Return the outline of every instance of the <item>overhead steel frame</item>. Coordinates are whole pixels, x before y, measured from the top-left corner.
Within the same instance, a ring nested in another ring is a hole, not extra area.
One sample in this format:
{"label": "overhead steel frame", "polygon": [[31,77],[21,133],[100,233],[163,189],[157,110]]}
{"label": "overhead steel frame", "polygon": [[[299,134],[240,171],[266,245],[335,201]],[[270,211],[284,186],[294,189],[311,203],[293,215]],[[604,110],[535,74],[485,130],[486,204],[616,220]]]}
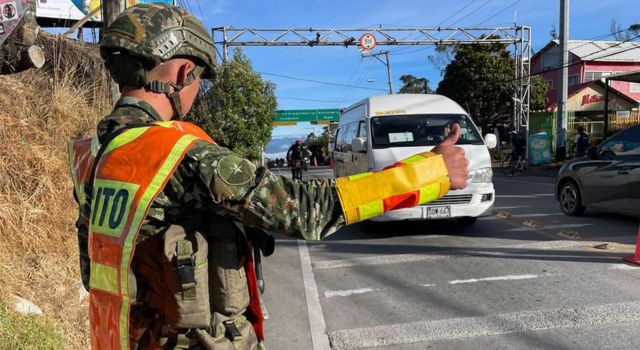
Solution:
{"label": "overhead steel frame", "polygon": [[511,83],[515,84],[514,93],[513,123],[516,128],[528,130],[529,123],[530,85],[530,61],[532,53],[531,38],[531,28],[527,26],[520,26],[516,25],[509,27],[459,27],[449,28],[435,27],[413,28],[381,28],[359,29],[321,29],[317,28],[297,29],[259,29],[224,27],[213,28],[212,33],[215,45],[221,45],[223,61],[226,62],[228,58],[228,48],[238,46],[342,46],[347,47],[360,45],[357,39],[366,33],[371,33],[377,38],[376,46],[444,45],[457,45],[491,43],[499,43],[514,45],[514,81],[504,83]]}

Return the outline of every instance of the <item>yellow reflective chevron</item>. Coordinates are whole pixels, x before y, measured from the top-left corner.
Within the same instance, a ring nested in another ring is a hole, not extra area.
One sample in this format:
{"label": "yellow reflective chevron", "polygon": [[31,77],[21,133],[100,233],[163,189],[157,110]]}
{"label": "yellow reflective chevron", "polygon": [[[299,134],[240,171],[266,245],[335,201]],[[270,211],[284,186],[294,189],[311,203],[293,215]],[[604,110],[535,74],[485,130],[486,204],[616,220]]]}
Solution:
{"label": "yellow reflective chevron", "polygon": [[359,212],[359,218],[361,221],[380,215],[384,213],[384,208],[382,200],[378,200],[364,205],[358,208]]}
{"label": "yellow reflective chevron", "polygon": [[118,291],[117,280],[118,282],[117,273],[117,269],[109,266],[97,263],[91,263],[90,282],[90,287],[99,289],[103,291],[111,293],[117,295]]}
{"label": "yellow reflective chevron", "polygon": [[139,137],[147,131],[151,127],[141,127],[139,128],[135,128],[129,129],[123,132],[119,135],[114,138],[108,145],[104,152],[106,154],[133,141]]}

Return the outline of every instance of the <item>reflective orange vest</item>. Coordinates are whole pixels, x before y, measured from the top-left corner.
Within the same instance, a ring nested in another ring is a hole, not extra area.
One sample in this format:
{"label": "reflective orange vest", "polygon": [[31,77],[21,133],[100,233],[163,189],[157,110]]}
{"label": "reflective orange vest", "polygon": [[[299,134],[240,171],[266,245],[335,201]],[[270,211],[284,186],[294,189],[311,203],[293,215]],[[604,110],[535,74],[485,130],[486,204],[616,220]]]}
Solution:
{"label": "reflective orange vest", "polygon": [[[91,262],[90,285],[90,333],[92,349],[127,350],[131,348],[129,328],[129,314],[131,301],[135,298],[135,286],[129,285],[133,273],[129,267],[134,254],[136,237],[152,203],[171,177],[189,149],[199,140],[214,142],[204,131],[191,123],[175,122],[158,122],[153,126],[133,128],[120,133],[108,144],[97,164],[92,193],[91,216],[83,219],[89,228],[89,254]],[[84,186],[91,180],[93,167],[98,147],[96,138],[72,142],[70,146],[70,160],[76,195],[81,206],[87,205]],[[246,314],[256,329],[259,339],[263,341],[262,314],[260,310],[252,258],[250,253],[245,264],[250,291],[251,303]]]}

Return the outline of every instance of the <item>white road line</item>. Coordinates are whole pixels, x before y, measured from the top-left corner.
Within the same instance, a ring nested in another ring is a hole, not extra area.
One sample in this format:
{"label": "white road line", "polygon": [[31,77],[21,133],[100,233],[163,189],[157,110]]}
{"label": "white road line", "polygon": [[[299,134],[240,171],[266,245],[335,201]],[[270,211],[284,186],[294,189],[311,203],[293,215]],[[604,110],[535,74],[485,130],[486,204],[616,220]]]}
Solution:
{"label": "white road line", "polygon": [[[565,215],[562,213],[531,213],[527,214],[519,214],[511,215],[510,218],[522,218],[539,217],[556,216],[560,216]],[[479,219],[488,220],[498,220],[502,219],[502,218],[495,216],[490,216],[486,217],[482,217]]]}
{"label": "white road line", "polygon": [[[539,228],[535,228],[538,230],[557,229],[577,228],[589,226],[591,226],[594,224],[559,224],[555,225],[545,225]],[[534,228],[526,227],[522,227],[518,228],[508,229],[505,231],[512,232],[520,232],[532,230]]]}
{"label": "white road line", "polygon": [[524,275],[511,275],[491,277],[481,278],[476,279],[456,280],[450,281],[447,283],[452,284],[473,283],[487,281],[495,281],[516,280],[529,279],[538,278],[538,275],[526,274]]}
{"label": "white road line", "polygon": [[319,270],[359,266],[365,266],[384,265],[420,261],[446,259],[452,257],[452,255],[428,254],[395,254],[393,255],[384,255],[363,257],[337,260],[330,260],[315,262],[312,267]]}
{"label": "white road line", "polygon": [[626,264],[615,264],[614,266],[610,267],[610,269],[621,270],[640,270],[640,267],[628,265]]}
{"label": "white road line", "polygon": [[560,249],[579,246],[603,244],[603,241],[585,241],[563,240],[557,240],[553,241],[539,241],[500,246],[491,248],[479,249],[470,248],[462,249],[449,249],[432,253],[416,254],[399,254],[370,256],[346,259],[318,261],[313,263],[313,268],[317,270],[333,269],[338,268],[348,268],[360,266],[372,266],[424,261],[432,261],[450,258],[454,258],[467,257],[471,254],[503,255],[503,249],[533,250],[547,250]]}
{"label": "white road line", "polygon": [[515,209],[525,208],[529,208],[531,206],[497,206],[493,207],[493,209],[498,210]]}
{"label": "white road line", "polygon": [[309,321],[313,350],[331,350],[326,332],[326,327],[320,302],[316,283],[311,264],[311,261],[307,246],[305,241],[299,239],[298,243],[301,265],[307,305],[307,310]]}
{"label": "white road line", "polygon": [[548,197],[552,197],[556,195],[554,194],[529,194],[525,195],[496,195],[496,198],[535,198]]}
{"label": "white road line", "polygon": [[486,316],[428,321],[332,331],[329,335],[334,350],[347,350],[415,343],[426,343],[430,342],[484,336],[491,336],[543,330],[636,323],[640,322],[640,301],[587,306],[506,313]]}
{"label": "white road line", "polygon": [[342,297],[354,295],[364,294],[376,291],[378,291],[381,289],[367,288],[360,288],[362,289],[345,290],[341,290],[331,291],[329,290],[324,293],[326,298],[329,298],[337,296],[342,296]]}

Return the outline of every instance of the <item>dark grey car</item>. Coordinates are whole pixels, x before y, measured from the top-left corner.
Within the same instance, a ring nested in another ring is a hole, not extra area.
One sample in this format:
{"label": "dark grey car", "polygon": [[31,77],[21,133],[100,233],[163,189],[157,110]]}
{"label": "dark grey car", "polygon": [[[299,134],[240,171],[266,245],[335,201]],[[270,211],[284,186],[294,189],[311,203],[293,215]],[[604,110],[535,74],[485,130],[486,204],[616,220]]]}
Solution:
{"label": "dark grey car", "polygon": [[575,216],[582,215],[587,207],[636,216],[640,216],[640,124],[623,130],[610,137],[598,146],[590,149],[587,156],[575,159],[564,165],[559,172],[556,188],[556,197],[560,204],[562,210],[565,214]]}

